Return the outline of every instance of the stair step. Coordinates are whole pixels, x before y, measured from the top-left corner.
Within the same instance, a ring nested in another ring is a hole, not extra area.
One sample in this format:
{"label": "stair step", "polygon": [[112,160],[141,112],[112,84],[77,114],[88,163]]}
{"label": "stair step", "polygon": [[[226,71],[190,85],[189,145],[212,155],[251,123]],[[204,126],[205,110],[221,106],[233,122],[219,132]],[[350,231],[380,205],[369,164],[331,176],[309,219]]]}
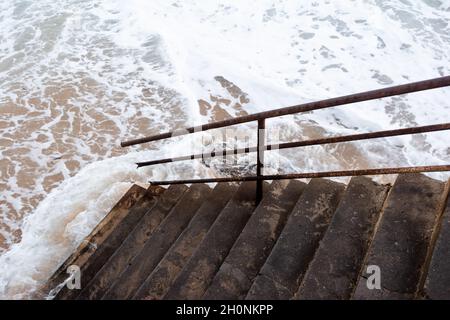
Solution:
{"label": "stair step", "polygon": [[379,185],[366,177],[355,177],[351,180],[323,238],[305,275],[295,298],[300,299],[349,299],[355,285],[375,227],[389,188],[387,186]]}
{"label": "stair step", "polygon": [[211,191],[207,185],[201,184],[197,184],[190,187],[164,220],[147,241],[137,256],[136,256],[129,262],[127,267],[106,292],[102,299],[127,299],[132,298],[136,291],[161,260],[171,246],[177,239],[182,231],[186,228],[190,221],[202,204],[208,197]]}
{"label": "stair step", "polygon": [[[58,295],[62,297],[64,292],[55,292],[54,289],[59,287],[68,278],[67,270],[69,266],[74,265],[79,266],[81,270],[85,269],[85,265],[97,248],[102,246],[102,245],[109,235],[124,218],[128,213],[129,209],[146,194],[147,190],[135,184],[126,192],[118,202],[83,242],[79,246],[75,252],[64,262],[47,282],[45,286],[39,290],[36,296],[36,299],[42,299],[45,297],[52,291],[51,296]],[[161,188],[154,188],[154,190],[165,191]],[[61,290],[65,290],[62,286]]]}
{"label": "stair step", "polygon": [[163,299],[200,299],[234,243],[243,228],[254,210],[256,182],[243,182],[233,197],[222,211],[195,252],[189,260]]}
{"label": "stair step", "polygon": [[440,231],[433,253],[425,285],[424,292],[426,298],[436,300],[446,300],[450,299],[450,198],[449,200],[450,195],[447,195],[447,201],[444,213],[443,213],[441,225],[439,229]]}
{"label": "stair step", "polygon": [[287,222],[269,256],[247,294],[246,299],[290,299],[297,290],[301,280],[313,256],[337,206],[345,188],[343,184],[323,179],[312,179],[303,192],[289,217]]}
{"label": "stair step", "polygon": [[[426,257],[431,237],[441,206],[444,188],[444,183],[430,178],[421,174],[401,174],[397,179],[389,195],[378,227],[367,256],[365,264],[353,297],[355,299],[413,299],[418,288],[422,269]],[[379,266],[381,273],[381,284],[382,290],[368,289],[365,271],[369,265]]]}
{"label": "stair step", "polygon": [[282,181],[274,181],[264,198],[251,217],[210,285],[203,298],[208,300],[217,299],[244,299],[253,281],[265,261],[283,228],[289,214],[300,196],[306,185],[300,181],[290,180],[284,180]]}
{"label": "stair step", "polygon": [[[139,221],[148,210],[150,208],[156,204],[160,195],[164,195],[169,190],[163,191],[163,189],[159,187],[150,187],[146,193],[146,195],[139,200],[129,209],[125,210],[125,216],[109,234],[100,246],[98,246],[86,262],[80,268],[82,277],[81,280],[81,285],[83,286],[89,282],[102,267],[105,263],[126,238],[129,232]],[[75,299],[79,294],[81,290],[69,290],[65,286],[55,298],[58,299]]]}
{"label": "stair step", "polygon": [[135,215],[135,218],[141,218],[133,224],[125,224],[122,228],[122,232],[123,241],[114,247],[115,251],[103,260],[102,264],[97,270],[96,274],[85,280],[84,273],[82,279],[86,284],[78,295],[78,299],[99,299],[109,287],[116,278],[127,266],[129,262],[139,251],[153,232],[187,190],[187,186],[173,185],[168,188],[156,201],[150,202],[145,201],[140,203],[130,211],[130,215]]}
{"label": "stair step", "polygon": [[226,205],[238,188],[237,184],[223,183],[219,183],[215,187],[210,196],[202,205],[193,218],[190,223],[154,270],[144,282],[133,297],[133,299],[150,299],[148,300],[162,299],[190,257],[201,242],[219,214]]}

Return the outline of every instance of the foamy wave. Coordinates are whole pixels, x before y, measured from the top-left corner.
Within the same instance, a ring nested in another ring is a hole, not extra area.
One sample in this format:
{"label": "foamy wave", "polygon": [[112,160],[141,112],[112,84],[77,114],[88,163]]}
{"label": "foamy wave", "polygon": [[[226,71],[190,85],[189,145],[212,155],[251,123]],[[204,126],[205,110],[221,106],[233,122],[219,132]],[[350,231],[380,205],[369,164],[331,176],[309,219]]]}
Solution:
{"label": "foamy wave", "polygon": [[[294,104],[450,74],[450,3],[446,1],[340,1],[324,2],[260,0],[256,3],[233,0],[187,2],[158,0],[102,1],[81,0],[49,1],[0,1],[0,148],[0,250],[10,249],[0,257],[0,296],[5,297],[25,297],[49,276],[91,230],[132,182],[157,179],[201,177],[225,174],[219,160],[196,165],[193,171],[187,162],[136,171],[133,161],[166,157],[175,151],[182,155],[195,150],[186,147],[187,140],[159,143],[123,150],[118,145],[119,140]],[[281,129],[269,136],[287,141],[445,122],[450,122],[449,88],[363,103],[268,121],[269,130]],[[284,172],[406,165],[444,164],[450,161],[449,132],[281,151],[279,155],[268,153],[268,170]],[[237,128],[237,135],[254,137],[255,126],[250,125]],[[235,164],[237,169],[251,170],[246,161]],[[195,140],[207,149],[218,144]]]}
{"label": "foamy wave", "polygon": [[[35,211],[24,219],[22,230],[22,238],[20,243],[15,244],[4,254],[0,258],[0,298],[26,298],[49,277],[111,209],[120,198],[130,187],[134,183],[148,184],[149,179],[165,179],[178,177],[186,168],[184,164],[170,166],[165,168],[153,169],[137,169],[135,162],[153,158],[160,152],[135,152],[123,156],[92,163],[84,168],[75,176],[65,181],[51,192],[39,205]],[[199,166],[198,170],[190,168],[190,174],[197,176],[210,174]],[[170,154],[172,150],[165,153]]]}

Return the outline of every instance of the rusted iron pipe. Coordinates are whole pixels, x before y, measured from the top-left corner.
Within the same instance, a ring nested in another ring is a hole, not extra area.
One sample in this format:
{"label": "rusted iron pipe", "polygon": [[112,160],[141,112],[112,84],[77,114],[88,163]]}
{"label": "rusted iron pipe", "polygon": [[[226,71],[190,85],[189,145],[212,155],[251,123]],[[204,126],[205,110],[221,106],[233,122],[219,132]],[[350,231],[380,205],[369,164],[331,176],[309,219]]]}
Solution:
{"label": "rusted iron pipe", "polygon": [[388,97],[427,90],[450,86],[450,76],[447,76],[438,78],[375,90],[354,94],[313,102],[278,109],[230,119],[202,125],[188,128],[179,131],[169,132],[122,142],[120,146],[125,147],[155,141],[202,131],[230,126],[243,123],[298,113],[303,112],[327,108]]}
{"label": "rusted iron pipe", "polygon": [[216,151],[208,153],[202,153],[185,156],[155,160],[143,162],[136,163],[138,167],[150,166],[153,165],[166,163],[182,161],[198,159],[205,159],[220,156],[224,157],[224,156],[249,153],[258,151],[256,147],[248,147],[246,148],[230,149],[228,150]]}
{"label": "rusted iron pipe", "polygon": [[263,181],[259,178],[263,176],[264,163],[265,135],[265,119],[258,120],[257,144],[257,159],[256,174],[258,178],[256,185],[256,205],[259,204],[263,197]]}
{"label": "rusted iron pipe", "polygon": [[276,145],[266,147],[269,151],[271,147],[282,149],[300,147],[318,145],[329,144],[362,140],[391,137],[396,136],[423,133],[450,130],[450,123],[443,123],[434,125],[424,126],[409,128],[389,130],[367,133],[349,135],[343,136],[324,138],[310,140],[297,142],[284,143],[277,146]]}
{"label": "rusted iron pipe", "polygon": [[403,167],[355,170],[335,171],[303,173],[292,174],[270,175],[264,175],[259,177],[255,176],[232,177],[222,178],[194,179],[181,180],[163,181],[150,181],[150,185],[161,185],[184,184],[206,183],[227,182],[241,182],[246,181],[269,180],[305,179],[312,178],[335,177],[365,176],[376,175],[403,174],[412,173],[435,172],[441,172],[450,171],[450,165],[436,165],[434,166],[425,166]]}
{"label": "rusted iron pipe", "polygon": [[436,165],[434,166],[424,166],[402,167],[387,168],[371,169],[353,170],[337,171],[319,172],[307,173],[291,174],[281,175],[271,175],[263,176],[265,180],[297,179],[311,178],[332,177],[364,176],[377,175],[402,174],[411,173],[438,172],[450,171],[450,165]]}
{"label": "rusted iron pipe", "polygon": [[[304,141],[284,143],[277,145],[271,145],[265,146],[265,150],[273,150],[291,148],[318,145],[329,144],[354,141],[389,137],[412,134],[450,130],[450,123],[445,123],[441,124],[431,125],[411,128],[398,129],[350,135],[334,137],[316,139]],[[215,152],[178,157],[137,163],[138,167],[148,166],[165,163],[197,159],[201,159],[212,158],[218,156],[224,156],[238,154],[244,154],[258,151],[256,146],[244,148],[232,149]]]}

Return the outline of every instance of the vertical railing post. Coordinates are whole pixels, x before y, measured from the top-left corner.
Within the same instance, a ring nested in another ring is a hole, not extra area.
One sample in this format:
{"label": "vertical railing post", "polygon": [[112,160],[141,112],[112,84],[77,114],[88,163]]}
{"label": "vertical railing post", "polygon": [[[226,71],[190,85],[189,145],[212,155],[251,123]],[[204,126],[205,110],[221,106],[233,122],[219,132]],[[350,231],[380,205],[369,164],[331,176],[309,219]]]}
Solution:
{"label": "vertical railing post", "polygon": [[262,181],[264,162],[265,140],[265,119],[259,119],[258,122],[257,145],[257,165],[256,169],[257,173],[256,172],[257,177],[256,186],[256,205],[258,205],[262,199],[263,195],[263,179]]}

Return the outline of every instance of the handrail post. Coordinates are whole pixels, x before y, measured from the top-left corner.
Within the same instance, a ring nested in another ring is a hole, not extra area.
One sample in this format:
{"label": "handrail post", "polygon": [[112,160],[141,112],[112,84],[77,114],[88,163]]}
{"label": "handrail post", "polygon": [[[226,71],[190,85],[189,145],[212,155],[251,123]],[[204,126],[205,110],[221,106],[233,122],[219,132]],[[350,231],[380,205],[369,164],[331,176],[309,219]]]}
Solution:
{"label": "handrail post", "polygon": [[262,199],[263,195],[263,178],[262,180],[263,174],[264,161],[265,143],[265,119],[259,119],[258,122],[257,145],[257,162],[256,173],[257,177],[256,186],[256,205],[258,205]]}

